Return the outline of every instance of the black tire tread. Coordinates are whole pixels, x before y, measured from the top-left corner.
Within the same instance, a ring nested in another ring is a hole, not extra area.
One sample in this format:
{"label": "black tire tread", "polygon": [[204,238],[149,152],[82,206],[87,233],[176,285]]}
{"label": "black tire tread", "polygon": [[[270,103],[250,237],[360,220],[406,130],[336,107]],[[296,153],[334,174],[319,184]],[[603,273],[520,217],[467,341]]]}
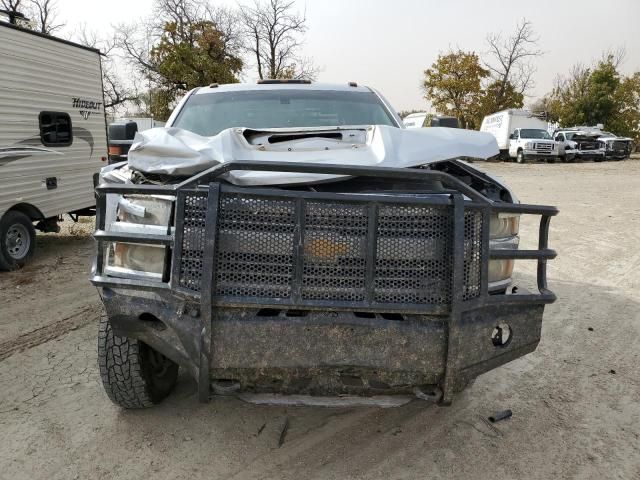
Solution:
{"label": "black tire tread", "polygon": [[106,315],[102,315],[100,320],[98,340],[98,362],[100,374],[105,391],[112,402],[126,409],[136,409],[154,406],[147,381],[142,374],[140,345],[137,340],[119,336],[114,334],[110,323]]}
{"label": "black tire tread", "polygon": [[5,225],[11,225],[12,223],[19,222],[24,224],[28,229],[31,236],[31,245],[30,250],[26,256],[21,261],[17,263],[10,258],[4,255],[2,251],[4,247],[0,246],[0,271],[10,271],[21,267],[32,257],[35,250],[36,242],[36,238],[35,229],[30,218],[22,212],[14,210],[8,210],[0,219],[0,235],[5,235],[2,231]]}

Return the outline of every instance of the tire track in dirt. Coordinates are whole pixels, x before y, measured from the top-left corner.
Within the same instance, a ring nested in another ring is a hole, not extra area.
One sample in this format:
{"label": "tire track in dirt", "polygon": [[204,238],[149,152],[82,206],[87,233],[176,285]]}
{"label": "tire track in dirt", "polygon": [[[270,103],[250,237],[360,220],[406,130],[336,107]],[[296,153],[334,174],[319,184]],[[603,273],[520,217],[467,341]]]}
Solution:
{"label": "tire track in dirt", "polygon": [[37,346],[59,337],[71,331],[89,324],[90,323],[97,320],[101,306],[96,302],[86,306],[79,311],[69,316],[62,319],[0,343],[0,362],[14,354]]}

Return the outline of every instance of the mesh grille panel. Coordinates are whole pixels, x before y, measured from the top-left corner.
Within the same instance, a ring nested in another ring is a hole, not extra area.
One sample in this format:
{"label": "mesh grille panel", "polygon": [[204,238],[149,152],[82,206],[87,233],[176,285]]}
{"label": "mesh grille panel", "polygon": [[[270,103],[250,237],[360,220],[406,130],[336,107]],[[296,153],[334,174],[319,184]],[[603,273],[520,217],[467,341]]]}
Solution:
{"label": "mesh grille panel", "polygon": [[195,291],[199,291],[202,276],[203,264],[203,259],[205,244],[205,221],[207,205],[207,194],[204,192],[194,192],[185,196],[182,248],[182,254],[180,266],[180,270],[179,285],[184,288]]}
{"label": "mesh grille panel", "polygon": [[222,296],[272,298],[287,298],[291,296],[294,236],[296,226],[295,217],[295,205],[292,200],[268,199],[254,197],[233,195],[222,195],[220,203],[217,238],[218,251],[216,266],[216,294]]}
{"label": "mesh grille panel", "polygon": [[483,227],[482,216],[482,211],[469,209],[465,213],[464,219],[465,225],[464,229],[465,235],[464,249],[465,253],[464,272],[464,278],[463,282],[464,286],[463,296],[463,300],[467,300],[478,297],[480,293],[482,258],[482,231]]}
{"label": "mesh grille panel", "polygon": [[[341,301],[365,304],[369,298],[379,304],[427,304],[446,305],[452,301],[453,206],[448,205],[425,205],[380,204],[377,208],[377,220],[370,218],[371,204],[326,200],[305,200],[303,211],[297,212],[297,199],[281,197],[265,197],[258,194],[221,192],[216,236],[215,281],[215,297],[241,297],[280,301],[291,304],[302,304],[313,301]],[[179,286],[198,292],[200,288],[204,246],[204,227],[207,194],[193,193],[186,197]],[[466,209],[464,221],[464,300],[479,297],[482,266],[482,211]],[[373,272],[373,284],[367,285],[368,258],[372,258],[369,272]],[[370,232],[375,232],[377,238],[369,239]],[[374,254],[370,249],[374,242],[377,246]]]}
{"label": "mesh grille panel", "polygon": [[366,239],[368,222],[366,206],[340,203],[328,203],[310,202],[306,205],[304,242],[302,295],[303,299],[363,301],[365,297]]}
{"label": "mesh grille panel", "polygon": [[374,287],[375,301],[383,303],[447,304],[451,299],[451,280],[452,264],[451,251],[453,242],[452,207],[427,207],[385,206],[380,208],[377,232],[378,236]]}

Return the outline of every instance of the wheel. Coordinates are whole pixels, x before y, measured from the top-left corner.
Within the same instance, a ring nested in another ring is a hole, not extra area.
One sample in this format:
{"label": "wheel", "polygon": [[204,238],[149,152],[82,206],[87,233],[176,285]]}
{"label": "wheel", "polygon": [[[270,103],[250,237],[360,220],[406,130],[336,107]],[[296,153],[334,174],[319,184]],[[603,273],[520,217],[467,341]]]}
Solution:
{"label": "wheel", "polygon": [[12,270],[23,267],[34,252],[35,248],[35,229],[30,219],[23,213],[16,211],[9,211],[4,215],[0,221],[0,270]]}
{"label": "wheel", "polygon": [[115,335],[107,316],[103,314],[100,320],[98,340],[98,365],[103,386],[111,401],[123,408],[129,409],[149,407],[159,403],[170,394],[176,383],[179,368],[177,364],[139,340]]}
{"label": "wheel", "polygon": [[525,163],[525,159],[524,154],[522,150],[519,150],[517,153],[516,162],[519,163]]}
{"label": "wheel", "polygon": [[567,163],[568,161],[566,155],[563,155],[559,157],[559,158],[562,164],[563,163]]}

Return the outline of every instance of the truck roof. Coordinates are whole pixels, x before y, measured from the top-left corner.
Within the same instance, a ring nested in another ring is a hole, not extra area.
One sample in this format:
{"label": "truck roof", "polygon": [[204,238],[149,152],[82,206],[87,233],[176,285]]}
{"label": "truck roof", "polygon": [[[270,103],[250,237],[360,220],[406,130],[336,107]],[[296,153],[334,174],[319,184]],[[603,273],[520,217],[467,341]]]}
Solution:
{"label": "truck roof", "polygon": [[249,83],[217,84],[207,87],[200,87],[192,94],[200,95],[205,94],[225,92],[252,91],[275,90],[306,90],[341,91],[372,92],[372,89],[366,86],[362,86],[348,83],[341,84],[323,83],[291,83],[284,82],[280,83]]}

